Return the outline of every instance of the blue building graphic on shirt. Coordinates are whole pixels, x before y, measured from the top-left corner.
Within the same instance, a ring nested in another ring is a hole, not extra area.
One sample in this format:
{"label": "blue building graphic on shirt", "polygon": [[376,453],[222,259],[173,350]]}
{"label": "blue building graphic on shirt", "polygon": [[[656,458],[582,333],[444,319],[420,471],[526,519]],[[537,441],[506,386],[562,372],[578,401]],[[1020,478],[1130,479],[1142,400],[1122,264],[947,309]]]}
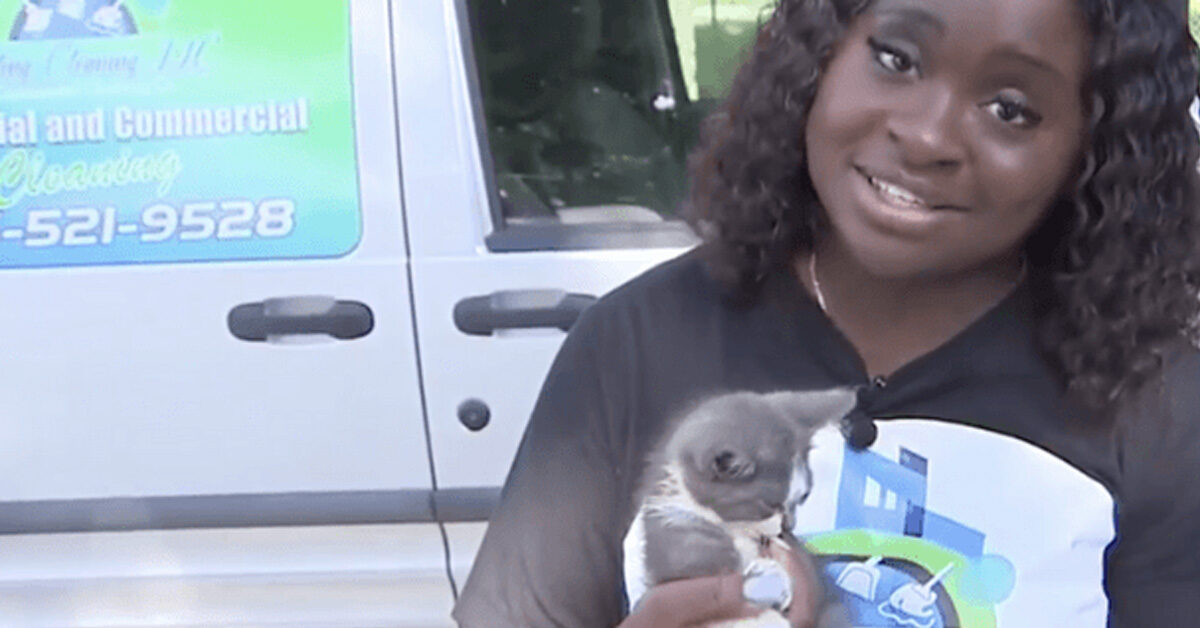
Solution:
{"label": "blue building graphic on shirt", "polygon": [[867,529],[920,538],[957,552],[969,559],[979,559],[983,554],[985,535],[981,532],[928,509],[926,505],[928,460],[915,452],[901,448],[898,462],[868,450],[856,451],[847,446],[844,457],[837,504],[836,529]]}
{"label": "blue building graphic on shirt", "polygon": [[[1001,555],[984,553],[985,533],[936,511],[938,504],[929,502],[929,459],[910,449],[899,448],[895,461],[872,450],[857,451],[847,446],[843,448],[833,530],[809,535],[806,540],[828,559],[823,571],[834,586],[854,625],[899,628],[948,628],[952,626],[996,626],[996,608],[1013,593],[1019,575],[1013,564]],[[940,476],[951,483],[964,478]]]}

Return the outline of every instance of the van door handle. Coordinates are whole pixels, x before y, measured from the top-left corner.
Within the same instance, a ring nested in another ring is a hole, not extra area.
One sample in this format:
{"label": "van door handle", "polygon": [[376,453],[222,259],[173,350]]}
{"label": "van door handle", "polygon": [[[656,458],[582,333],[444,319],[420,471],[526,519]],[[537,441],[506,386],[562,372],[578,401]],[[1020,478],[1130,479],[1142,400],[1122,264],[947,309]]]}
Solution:
{"label": "van door handle", "polygon": [[555,328],[568,332],[582,312],[598,300],[595,296],[569,293],[561,290],[521,290],[496,292],[491,294],[466,298],[458,302],[454,307],[453,316],[456,327],[465,334],[488,336],[498,330],[511,329]]}
{"label": "van door handle", "polygon": [[249,341],[265,341],[273,337],[324,334],[340,340],[348,340],[362,337],[370,333],[374,324],[373,313],[367,305],[353,301],[341,301],[325,296],[299,296],[267,299],[262,302],[240,304],[228,313],[227,322],[230,332],[239,339]]}

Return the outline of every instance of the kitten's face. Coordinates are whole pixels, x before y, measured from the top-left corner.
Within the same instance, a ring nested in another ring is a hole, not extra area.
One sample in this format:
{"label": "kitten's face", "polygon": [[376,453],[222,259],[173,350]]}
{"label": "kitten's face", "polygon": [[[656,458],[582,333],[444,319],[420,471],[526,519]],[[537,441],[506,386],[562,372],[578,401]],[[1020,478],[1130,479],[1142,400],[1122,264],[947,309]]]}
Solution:
{"label": "kitten's face", "polygon": [[807,436],[767,406],[739,399],[743,402],[708,407],[676,435],[677,456],[688,491],[697,502],[713,510],[725,521],[758,521],[784,512],[797,462],[797,453],[807,449],[807,442],[796,442]]}
{"label": "kitten's face", "polygon": [[724,521],[758,521],[782,514],[786,525],[796,507],[806,499],[812,483],[807,458],[812,436],[816,430],[845,416],[855,405],[858,395],[852,387],[820,391],[786,391],[770,393],[735,393],[711,399],[683,419],[666,444],[665,460],[678,470],[689,494],[701,505],[713,509]]}

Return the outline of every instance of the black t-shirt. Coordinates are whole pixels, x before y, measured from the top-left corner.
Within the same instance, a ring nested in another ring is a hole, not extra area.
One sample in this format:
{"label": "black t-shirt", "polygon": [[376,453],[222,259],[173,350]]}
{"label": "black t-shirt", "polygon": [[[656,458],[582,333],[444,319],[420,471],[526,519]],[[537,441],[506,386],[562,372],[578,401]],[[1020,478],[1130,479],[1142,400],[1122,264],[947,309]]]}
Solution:
{"label": "black t-shirt", "polygon": [[454,617],[465,626],[613,626],[629,607],[624,578],[635,596],[637,563],[622,550],[636,508],[632,497],[649,451],[670,419],[703,399],[722,393],[862,386],[859,409],[877,420],[879,438],[865,451],[852,450],[834,427],[817,434],[810,457],[814,486],[796,529],[813,551],[826,557],[825,573],[860,625],[929,628],[944,626],[1188,626],[1200,620],[1200,355],[1188,346],[1171,355],[1160,379],[1145,386],[1114,421],[1097,421],[1065,397],[1058,378],[1036,349],[1030,295],[1021,287],[948,342],[899,369],[885,381],[869,381],[858,354],[787,271],[769,277],[760,298],[747,305],[727,300],[694,251],[646,273],[607,296],[585,313],[565,341],[548,376]]}

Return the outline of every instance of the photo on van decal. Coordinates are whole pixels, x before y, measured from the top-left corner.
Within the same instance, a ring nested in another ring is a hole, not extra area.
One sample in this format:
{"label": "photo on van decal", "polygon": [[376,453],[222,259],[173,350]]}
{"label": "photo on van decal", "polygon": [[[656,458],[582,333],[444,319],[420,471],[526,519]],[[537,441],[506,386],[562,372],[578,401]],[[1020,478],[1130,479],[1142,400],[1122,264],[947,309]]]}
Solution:
{"label": "photo on van decal", "polygon": [[[137,29],[129,10],[124,6],[125,0],[24,0],[12,27],[9,40],[48,39],[131,35],[137,33]],[[147,4],[165,4],[165,1],[160,3],[151,2]]]}
{"label": "photo on van decal", "polygon": [[256,0],[254,12],[227,0],[0,0],[0,19],[12,19],[9,39],[0,44],[0,183],[0,268],[336,257],[353,251],[361,236],[354,126],[348,6],[339,1]]}

